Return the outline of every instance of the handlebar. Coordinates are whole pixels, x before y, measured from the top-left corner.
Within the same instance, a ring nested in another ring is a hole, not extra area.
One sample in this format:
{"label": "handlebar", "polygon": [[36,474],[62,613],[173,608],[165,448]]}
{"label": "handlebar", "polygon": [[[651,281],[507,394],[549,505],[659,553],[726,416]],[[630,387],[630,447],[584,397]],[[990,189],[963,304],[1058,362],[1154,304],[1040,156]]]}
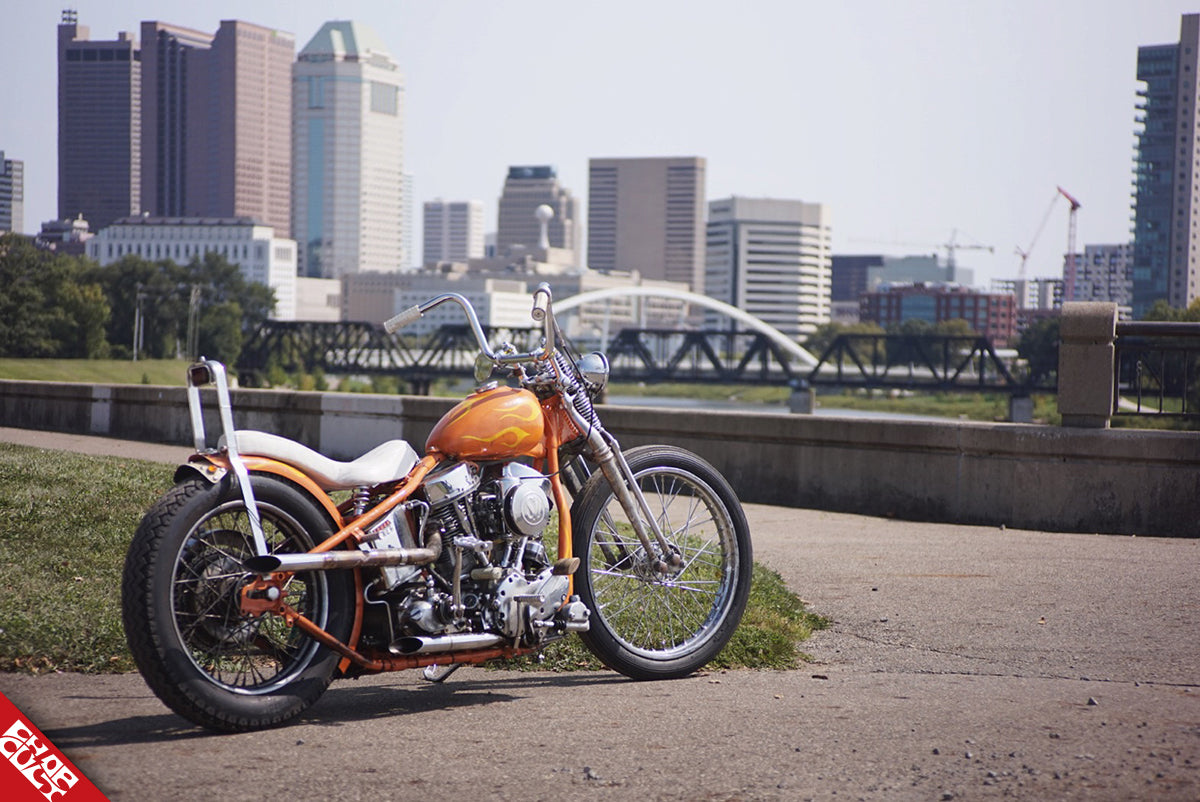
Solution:
{"label": "handlebar", "polygon": [[552,309],[552,295],[548,284],[542,281],[534,291],[534,304],[531,313],[532,320],[543,323],[543,343],[540,350],[522,353],[500,355],[494,352],[489,346],[476,312],[468,299],[457,293],[443,293],[421,304],[406,309],[384,322],[383,327],[390,334],[415,322],[427,312],[445,302],[453,302],[462,307],[467,316],[473,334],[482,353],[496,364],[513,364],[548,359],[553,352],[555,331]]}

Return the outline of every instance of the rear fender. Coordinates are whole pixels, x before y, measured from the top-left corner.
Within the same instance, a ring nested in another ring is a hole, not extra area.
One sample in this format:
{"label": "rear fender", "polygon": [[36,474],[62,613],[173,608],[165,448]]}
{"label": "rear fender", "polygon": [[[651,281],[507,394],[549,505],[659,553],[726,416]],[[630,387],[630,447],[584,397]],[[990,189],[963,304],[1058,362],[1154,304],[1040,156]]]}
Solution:
{"label": "rear fender", "polygon": [[[309,477],[295,468],[283,462],[265,457],[241,454],[241,458],[248,471],[276,475],[296,485],[312,498],[329,515],[335,531],[343,527],[345,522],[334,501]],[[215,484],[233,469],[225,454],[213,453],[192,455],[188,462],[178,467],[175,473],[176,483],[186,476],[197,475]]]}

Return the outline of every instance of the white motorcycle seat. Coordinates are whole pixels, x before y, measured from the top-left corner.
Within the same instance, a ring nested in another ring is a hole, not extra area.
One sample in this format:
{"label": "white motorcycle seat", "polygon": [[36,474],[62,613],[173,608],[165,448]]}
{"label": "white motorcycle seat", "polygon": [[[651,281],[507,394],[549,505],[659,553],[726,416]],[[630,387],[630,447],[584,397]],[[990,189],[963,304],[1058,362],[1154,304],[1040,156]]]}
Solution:
{"label": "white motorcycle seat", "polygon": [[[238,454],[246,456],[251,455],[271,458],[295,467],[314,480],[318,486],[327,491],[342,490],[394,481],[406,476],[419,459],[414,449],[404,440],[386,441],[353,461],[342,462],[331,459],[293,440],[269,433],[255,430],[237,430],[236,437]],[[221,436],[219,446],[225,446],[225,437]]]}

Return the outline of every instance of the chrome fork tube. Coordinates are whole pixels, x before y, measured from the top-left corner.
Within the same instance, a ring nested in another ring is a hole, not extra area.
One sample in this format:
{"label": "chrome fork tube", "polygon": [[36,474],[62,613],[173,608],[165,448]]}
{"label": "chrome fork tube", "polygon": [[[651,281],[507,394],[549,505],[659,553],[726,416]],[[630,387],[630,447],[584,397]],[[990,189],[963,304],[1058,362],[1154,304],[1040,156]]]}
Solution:
{"label": "chrome fork tube", "polygon": [[[670,547],[632,473],[615,439],[594,422],[588,440],[593,460],[597,463],[630,521],[637,536],[648,556],[656,555],[664,563],[669,563],[673,557]],[[567,405],[568,410],[574,412],[573,408]],[[658,546],[657,550],[653,547],[655,542]]]}

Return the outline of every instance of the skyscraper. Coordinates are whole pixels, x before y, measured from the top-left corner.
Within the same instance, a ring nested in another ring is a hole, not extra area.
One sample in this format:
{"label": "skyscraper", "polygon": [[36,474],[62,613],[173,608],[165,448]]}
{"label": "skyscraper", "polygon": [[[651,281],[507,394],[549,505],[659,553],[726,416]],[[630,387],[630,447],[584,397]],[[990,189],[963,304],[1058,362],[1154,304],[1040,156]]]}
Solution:
{"label": "skyscraper", "polygon": [[707,231],[705,288],[708,296],[734,306],[793,336],[808,334],[830,319],[831,277],[831,226],[829,210],[825,205],[794,200],[760,199],[734,197],[709,203]]}
{"label": "skyscraper", "polygon": [[483,204],[479,201],[446,202],[439,199],[424,203],[423,226],[423,260],[425,264],[441,261],[465,262],[470,259],[481,259],[484,255],[484,241]]}
{"label": "skyscraper", "polygon": [[287,236],[291,226],[291,68],[295,47],[293,35],[241,21],[225,20],[214,35],[156,21],[142,22],[142,207],[157,216],[250,217]]}
{"label": "skyscraper", "polygon": [[10,232],[23,233],[24,225],[24,166],[21,160],[5,159],[5,152],[0,149],[0,233]]}
{"label": "skyscraper", "polygon": [[1137,121],[1144,126],[1138,133],[1135,163],[1135,198],[1132,308],[1134,317],[1141,318],[1156,300],[1165,299],[1172,307],[1185,307],[1200,295],[1200,278],[1197,274],[1200,245],[1191,235],[1200,218],[1200,202],[1194,198],[1198,179],[1197,134],[1200,129],[1200,94],[1197,87],[1197,74],[1200,69],[1200,14],[1182,15],[1180,42],[1138,48],[1137,79],[1146,85],[1140,89]]}
{"label": "skyscraper", "polygon": [[[1131,311],[1132,247],[1130,243],[1085,245],[1083,254],[1077,254],[1071,265],[1064,258],[1064,282],[1072,286],[1072,294],[1062,300],[1071,301],[1101,301],[1117,303],[1122,319],[1127,318]],[[1075,271],[1073,279],[1067,282],[1071,268]]]}
{"label": "skyscraper", "polygon": [[541,227],[535,213],[539,205],[548,205],[555,214],[548,222],[549,247],[569,250],[578,255],[579,237],[577,203],[570,191],[560,185],[554,166],[512,166],[509,170],[498,205],[498,221],[496,247],[497,254],[502,256],[510,253],[516,248],[532,251],[538,247]]}
{"label": "skyscraper", "polygon": [[588,263],[591,268],[604,272],[637,270],[648,279],[684,282],[695,292],[704,292],[705,194],[706,160],[698,157],[672,158],[613,158],[591,159],[589,164],[588,227]]}
{"label": "skyscraper", "polygon": [[294,126],[293,233],[300,246],[300,271],[303,276],[333,278],[362,271],[397,271],[405,266],[403,210],[403,77],[382,40],[369,27],[353,21],[327,21],[298,54],[293,77],[292,102]]}
{"label": "skyscraper", "polygon": [[123,31],[113,41],[90,41],[88,27],[78,25],[75,11],[65,11],[57,31],[58,87],[58,220],[85,218],[93,231],[141,210],[141,52],[134,37]]}

